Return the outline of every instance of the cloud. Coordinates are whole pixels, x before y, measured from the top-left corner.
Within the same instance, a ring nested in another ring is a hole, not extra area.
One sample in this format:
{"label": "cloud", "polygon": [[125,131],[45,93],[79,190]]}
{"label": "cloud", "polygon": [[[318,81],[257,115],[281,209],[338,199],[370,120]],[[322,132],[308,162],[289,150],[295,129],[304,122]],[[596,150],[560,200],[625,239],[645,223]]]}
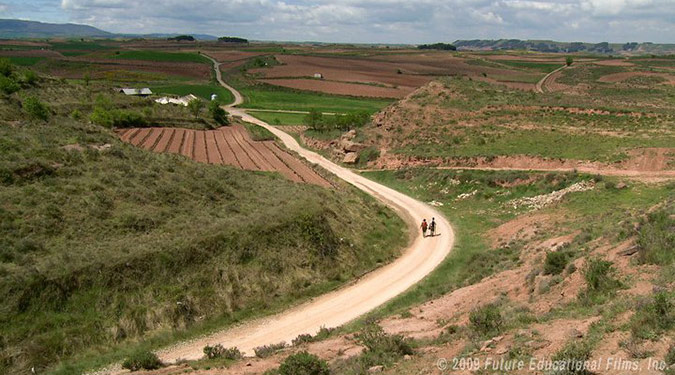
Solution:
{"label": "cloud", "polygon": [[672,16],[675,12],[675,1],[671,0],[421,0],[413,2],[406,0],[173,0],[151,1],[123,0],[61,0],[61,9],[70,21],[87,23],[113,32],[136,33],[162,32],[205,33],[216,35],[237,35],[257,39],[280,40],[310,40],[344,42],[368,42],[417,43],[435,41],[451,41],[462,38],[511,38],[604,41],[648,40],[658,42],[670,42],[667,35],[675,35]]}

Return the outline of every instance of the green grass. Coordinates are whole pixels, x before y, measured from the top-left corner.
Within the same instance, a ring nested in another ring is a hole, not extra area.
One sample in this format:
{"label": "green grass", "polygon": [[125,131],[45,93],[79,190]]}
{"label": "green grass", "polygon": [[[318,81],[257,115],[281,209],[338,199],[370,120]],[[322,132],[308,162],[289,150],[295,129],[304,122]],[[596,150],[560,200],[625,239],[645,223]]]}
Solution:
{"label": "green grass", "polygon": [[639,147],[668,147],[675,142],[673,137],[652,138],[607,136],[596,134],[571,134],[557,131],[535,130],[510,131],[505,134],[482,134],[469,135],[461,144],[439,143],[414,144],[395,151],[400,153],[426,157],[462,157],[512,155],[526,155],[553,158],[588,160],[613,161],[621,159],[627,149]]}
{"label": "green grass", "polygon": [[[263,112],[252,111],[248,112],[255,117],[268,123],[274,125],[304,125],[304,119],[306,116],[306,114],[271,112]],[[329,115],[322,115],[325,116],[331,116]]]}
{"label": "green grass", "polygon": [[171,95],[184,96],[189,94],[193,94],[205,100],[210,100],[211,95],[215,93],[218,97],[218,101],[224,104],[232,103],[234,99],[230,91],[220,85],[210,84],[173,84],[175,85],[159,86],[155,86],[151,87],[152,91],[157,94],[167,94]]}
{"label": "green grass", "polygon": [[12,63],[13,64],[21,66],[32,66],[45,59],[44,57],[24,57],[10,56],[8,57],[7,57]]}
{"label": "green grass", "polygon": [[211,64],[211,61],[205,57],[195,53],[170,52],[152,51],[143,51],[130,50],[126,51],[120,51],[111,56],[118,59],[141,60],[149,61],[164,62],[189,63],[189,62]]}
{"label": "green grass", "polygon": [[[16,101],[5,101],[0,107],[9,120],[19,120],[28,125],[19,132],[10,127],[0,127],[0,201],[0,292],[3,296],[0,329],[4,351],[0,352],[0,373],[21,373],[33,366],[41,373],[70,374],[123,359],[136,352],[152,349],[222,328],[248,318],[266,315],[330,290],[395,257],[407,238],[401,220],[390,210],[347,185],[335,190],[290,182],[276,173],[239,171],[228,167],[199,164],[179,156],[148,152],[121,142],[112,131],[87,122],[70,119],[68,109],[91,96],[84,87],[47,80],[39,88],[23,90],[13,96],[37,96],[55,109],[48,123],[25,118]],[[85,149],[81,151],[66,151],[63,146],[78,143]],[[98,152],[89,145],[112,144],[110,150]],[[86,119],[91,107],[81,106]],[[360,223],[374,223],[365,229]],[[106,93],[111,87],[98,87]]]}
{"label": "green grass", "polygon": [[346,113],[364,111],[370,113],[374,113],[392,103],[393,100],[357,98],[331,95],[293,90],[279,89],[264,85],[258,85],[241,88],[240,91],[246,98],[245,103],[241,106],[245,108],[260,109],[293,110],[306,111],[313,109],[323,112]]}

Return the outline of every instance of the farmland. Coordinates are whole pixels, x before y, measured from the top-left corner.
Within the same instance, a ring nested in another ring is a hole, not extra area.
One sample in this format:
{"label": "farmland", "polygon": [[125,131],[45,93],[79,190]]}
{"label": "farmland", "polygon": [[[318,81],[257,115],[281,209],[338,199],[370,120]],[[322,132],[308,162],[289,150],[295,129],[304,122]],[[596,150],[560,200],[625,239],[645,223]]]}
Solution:
{"label": "farmland", "polygon": [[125,129],[118,132],[122,140],[139,147],[157,152],[164,152],[181,154],[198,162],[212,164],[226,164],[242,169],[257,171],[274,171],[279,172],[291,181],[310,183],[329,188],[330,183],[314,171],[293,156],[281,149],[272,141],[253,141],[242,125],[236,125],[215,130],[204,131],[185,129],[161,128]]}

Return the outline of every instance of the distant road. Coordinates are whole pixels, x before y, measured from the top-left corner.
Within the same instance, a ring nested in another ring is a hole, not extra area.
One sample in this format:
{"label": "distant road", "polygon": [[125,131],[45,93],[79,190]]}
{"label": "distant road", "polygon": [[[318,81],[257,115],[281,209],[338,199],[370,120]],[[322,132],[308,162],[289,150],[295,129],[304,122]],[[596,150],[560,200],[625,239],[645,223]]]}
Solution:
{"label": "distant road", "polygon": [[539,81],[537,83],[535,86],[535,91],[539,93],[544,93],[544,89],[547,82],[553,74],[567,67],[564,65],[560,67],[551,72],[546,75]]}

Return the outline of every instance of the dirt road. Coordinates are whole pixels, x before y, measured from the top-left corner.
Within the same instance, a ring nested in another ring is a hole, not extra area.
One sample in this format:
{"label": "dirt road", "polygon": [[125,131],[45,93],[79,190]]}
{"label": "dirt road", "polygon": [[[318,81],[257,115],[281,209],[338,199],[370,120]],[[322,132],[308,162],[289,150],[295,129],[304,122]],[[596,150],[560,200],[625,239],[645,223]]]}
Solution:
{"label": "dirt road", "polygon": [[[368,274],[349,285],[279,314],[247,323],[237,327],[203,337],[162,350],[158,354],[164,362],[174,362],[180,359],[197,359],[202,357],[204,346],[219,343],[226,347],[236,346],[248,355],[252,355],[254,347],[284,341],[288,343],[301,334],[315,334],[322,326],[331,327],[342,325],[372,310],[405,291],[430,273],[442,262],[452,249],[454,241],[454,234],[450,223],[434,208],[394,190],[367,179],[348,169],[337,165],[316,153],[302,148],[292,136],[234,107],[241,103],[241,95],[222,81],[217,67],[218,63],[214,61],[218,81],[233,92],[236,101],[226,108],[232,115],[241,117],[246,121],[262,126],[277,136],[287,147],[312,163],[316,164],[392,207],[403,216],[413,232],[412,241],[397,260]],[[437,236],[430,238],[423,238],[416,225],[424,218],[430,220],[433,216],[438,223]]]}
{"label": "dirt road", "polygon": [[546,75],[539,81],[537,83],[535,86],[535,91],[538,93],[544,93],[544,90],[548,81],[552,75],[568,66],[564,65],[560,67],[551,72]]}

